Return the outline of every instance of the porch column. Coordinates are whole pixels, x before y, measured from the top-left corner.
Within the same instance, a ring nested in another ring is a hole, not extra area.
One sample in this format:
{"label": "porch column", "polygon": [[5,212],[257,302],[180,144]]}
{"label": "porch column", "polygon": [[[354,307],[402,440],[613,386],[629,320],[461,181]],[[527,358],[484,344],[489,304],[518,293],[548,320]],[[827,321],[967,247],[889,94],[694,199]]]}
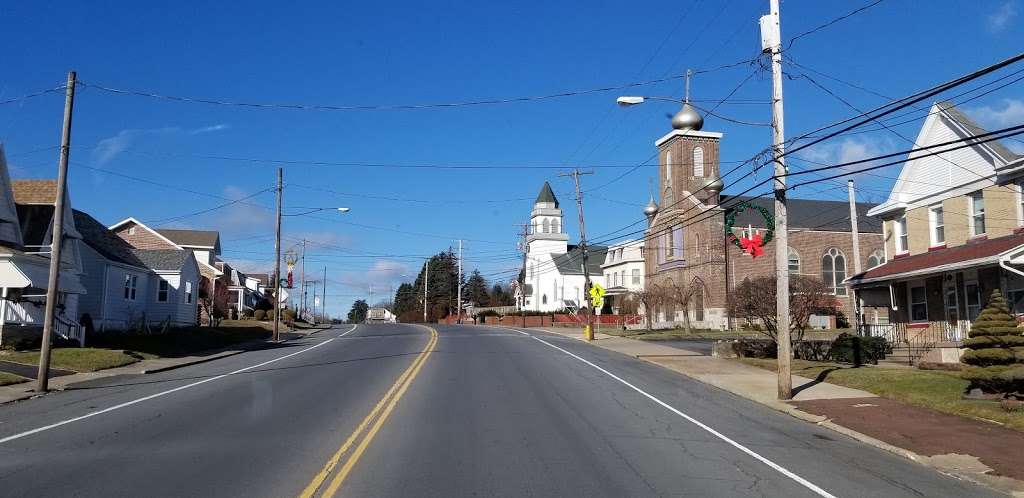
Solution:
{"label": "porch column", "polygon": [[0,296],[3,299],[0,299],[0,345],[4,344],[3,343],[3,331],[5,327],[6,321],[6,317],[8,301],[7,300],[8,292],[8,288],[4,287]]}

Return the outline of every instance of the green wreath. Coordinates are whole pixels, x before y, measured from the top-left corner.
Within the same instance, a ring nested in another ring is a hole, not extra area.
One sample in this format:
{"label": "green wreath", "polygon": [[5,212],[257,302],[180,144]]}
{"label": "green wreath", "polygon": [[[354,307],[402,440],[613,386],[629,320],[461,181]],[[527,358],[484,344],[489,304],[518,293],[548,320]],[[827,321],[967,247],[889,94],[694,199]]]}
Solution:
{"label": "green wreath", "polygon": [[756,211],[763,217],[767,231],[762,240],[762,244],[766,244],[773,239],[774,234],[775,222],[773,214],[767,209],[761,206],[743,202],[729,209],[725,217],[725,231],[727,238],[731,238],[731,242],[738,247],[742,249],[739,238],[734,235],[732,231],[737,214],[749,211]]}

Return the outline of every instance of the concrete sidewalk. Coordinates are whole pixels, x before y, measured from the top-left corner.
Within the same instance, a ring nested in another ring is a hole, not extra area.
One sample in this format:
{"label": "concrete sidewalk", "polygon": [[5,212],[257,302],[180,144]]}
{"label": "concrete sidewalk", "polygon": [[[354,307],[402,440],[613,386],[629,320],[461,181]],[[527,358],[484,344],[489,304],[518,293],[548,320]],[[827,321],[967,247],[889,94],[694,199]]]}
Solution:
{"label": "concrete sidewalk", "polygon": [[[708,356],[698,352],[637,340],[597,333],[592,344],[607,349],[639,358],[691,377],[705,383],[786,412],[792,413],[798,410],[790,404],[777,399],[777,377],[775,373],[734,361]],[[828,399],[862,398],[875,397],[872,393],[793,375],[794,400],[802,401]],[[581,329],[571,328],[543,327],[538,329],[568,337],[583,340]]]}

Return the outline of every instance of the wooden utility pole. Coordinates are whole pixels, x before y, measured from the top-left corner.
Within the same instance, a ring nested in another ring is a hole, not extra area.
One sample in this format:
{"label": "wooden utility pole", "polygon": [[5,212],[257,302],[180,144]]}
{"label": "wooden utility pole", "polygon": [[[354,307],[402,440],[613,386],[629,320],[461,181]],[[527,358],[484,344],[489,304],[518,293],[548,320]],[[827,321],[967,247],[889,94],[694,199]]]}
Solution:
{"label": "wooden utility pole", "polygon": [[423,317],[423,322],[427,324],[428,318],[428,293],[429,269],[429,264],[432,258],[428,258],[424,266],[424,289],[423,294],[424,298]]}
{"label": "wooden utility pole", "polygon": [[[848,190],[850,210],[850,215],[854,265],[854,275],[858,275],[862,272],[860,248],[859,243],[858,215],[856,204],[856,198],[854,186],[854,180],[850,179],[848,182]],[[856,331],[859,336],[862,330],[862,321],[860,301],[855,290],[853,291],[851,297],[854,307],[854,315]],[[839,281],[834,283],[838,285]]]}
{"label": "wooden utility pole", "polygon": [[300,285],[302,294],[301,298],[300,319],[307,311],[307,292],[304,269],[304,263],[306,240],[302,239],[301,243],[302,247],[301,252],[301,256]]}
{"label": "wooden utility pole", "polygon": [[76,83],[76,71],[69,71],[66,85],[66,97],[59,160],[56,197],[54,204],[53,226],[51,232],[51,247],[42,336],[36,388],[36,392],[46,392],[48,388],[48,381],[56,306],[58,298],[59,277],[64,236],[64,215],[68,165],[74,100]]}
{"label": "wooden utility pole", "polygon": [[325,322],[329,322],[328,316],[326,310],[326,301],[327,279],[327,267],[325,264],[324,270],[323,293],[321,303],[322,313]]}
{"label": "wooden utility pole", "polygon": [[792,385],[791,368],[792,348],[790,336],[790,307],[788,257],[788,233],[786,191],[786,176],[788,172],[784,161],[784,116],[783,107],[781,38],[779,0],[770,0],[770,13],[760,19],[763,51],[771,53],[772,83],[772,115],[775,211],[775,261],[777,281],[777,319],[778,399],[787,400],[792,398]]}
{"label": "wooden utility pole", "polygon": [[463,244],[462,239],[459,239],[459,254],[458,265],[457,288],[457,318],[456,323],[461,325],[462,299],[462,278],[463,264],[462,260]]}
{"label": "wooden utility pole", "polygon": [[526,327],[525,309],[526,301],[526,288],[528,251],[529,245],[528,246],[529,227],[532,226],[528,223],[518,224],[522,229],[521,235],[522,237],[523,264],[522,271],[522,277],[519,281],[520,300],[519,304],[522,323],[522,327]]}
{"label": "wooden utility pole", "polygon": [[587,175],[592,175],[594,171],[583,172],[576,168],[572,172],[568,173],[559,174],[559,176],[569,176],[573,178],[575,185],[576,199],[578,211],[580,230],[580,245],[582,256],[582,262],[585,281],[584,292],[584,298],[588,304],[588,310],[585,329],[584,327],[584,338],[589,341],[594,340],[593,325],[594,310],[590,294],[591,284],[588,267],[588,252],[585,231],[585,224],[583,206],[582,192],[580,188],[580,176]]}
{"label": "wooden utility pole", "polygon": [[276,203],[275,242],[275,270],[274,319],[272,336],[272,340],[276,342],[280,337],[279,331],[281,310],[280,306],[281,300],[281,267],[280,263],[281,259],[281,231],[282,209],[283,185],[283,168],[279,168],[276,191],[277,197]]}

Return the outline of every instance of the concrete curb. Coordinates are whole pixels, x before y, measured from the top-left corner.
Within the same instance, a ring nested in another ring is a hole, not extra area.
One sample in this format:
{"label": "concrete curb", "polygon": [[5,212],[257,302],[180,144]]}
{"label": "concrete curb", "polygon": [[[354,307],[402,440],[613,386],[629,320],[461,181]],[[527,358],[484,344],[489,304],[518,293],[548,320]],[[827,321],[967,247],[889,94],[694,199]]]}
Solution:
{"label": "concrete curb", "polygon": [[235,350],[215,354],[207,357],[181,363],[153,369],[147,369],[142,371],[141,374],[151,374],[169,371],[185,367],[204,363],[240,354],[249,351],[247,350]]}
{"label": "concrete curb", "polygon": [[1013,496],[1024,496],[1024,482],[1002,476],[964,472],[931,464],[931,459],[835,423],[826,417],[805,412],[785,402],[769,403],[730,390],[668,367],[654,360],[665,356],[659,355],[634,355],[617,351],[576,337],[564,336],[576,339],[587,344],[648,362],[707,385],[722,390],[801,420],[820,426],[851,438],[857,441],[902,457],[946,475],[971,482],[999,492],[1007,493]]}

